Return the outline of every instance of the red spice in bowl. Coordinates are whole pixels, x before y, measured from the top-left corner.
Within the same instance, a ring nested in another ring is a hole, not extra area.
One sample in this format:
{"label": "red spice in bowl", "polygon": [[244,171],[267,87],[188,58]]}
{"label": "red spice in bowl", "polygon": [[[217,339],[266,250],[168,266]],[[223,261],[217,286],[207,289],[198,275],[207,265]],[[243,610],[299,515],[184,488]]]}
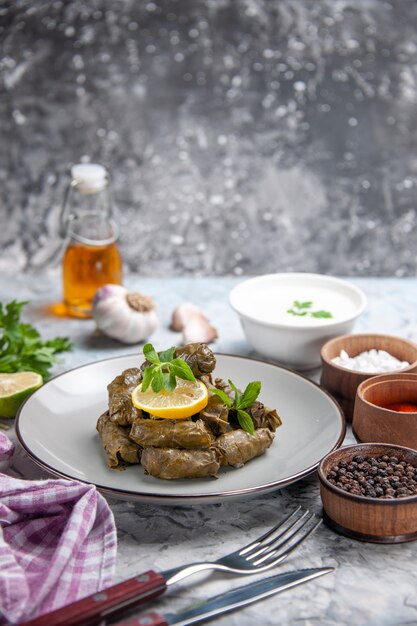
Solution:
{"label": "red spice in bowl", "polygon": [[417,404],[409,403],[402,403],[398,402],[396,403],[392,403],[388,405],[381,407],[383,408],[399,412],[403,412],[410,413],[417,412]]}

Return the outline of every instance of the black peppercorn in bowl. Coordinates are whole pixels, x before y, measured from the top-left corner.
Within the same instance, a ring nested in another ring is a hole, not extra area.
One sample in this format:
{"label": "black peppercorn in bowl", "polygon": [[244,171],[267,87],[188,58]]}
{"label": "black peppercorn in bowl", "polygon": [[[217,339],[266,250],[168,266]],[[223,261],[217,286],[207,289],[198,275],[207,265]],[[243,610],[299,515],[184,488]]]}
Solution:
{"label": "black peppercorn in bowl", "polygon": [[322,459],[318,469],[324,520],[328,526],[340,533],[359,540],[376,543],[398,543],[417,540],[417,450],[400,446],[385,444],[367,443],[348,446],[335,450]]}

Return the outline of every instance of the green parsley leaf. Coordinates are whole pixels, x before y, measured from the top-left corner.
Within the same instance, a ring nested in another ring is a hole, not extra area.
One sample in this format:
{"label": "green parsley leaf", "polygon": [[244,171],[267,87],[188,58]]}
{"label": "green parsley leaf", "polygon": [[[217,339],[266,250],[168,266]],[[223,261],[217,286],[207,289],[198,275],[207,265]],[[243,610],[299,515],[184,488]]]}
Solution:
{"label": "green parsley leaf", "polygon": [[303,302],[296,300],[293,303],[293,307],[297,308],[298,309],[307,309],[312,307],[312,301],[305,301]]}
{"label": "green parsley leaf", "polygon": [[296,311],[293,309],[289,309],[288,308],[287,313],[291,314],[295,316],[306,316],[307,314],[307,312],[306,311],[300,312]]}
{"label": "green parsley leaf", "polygon": [[38,373],[46,380],[50,377],[50,370],[54,364],[58,362],[57,354],[67,351],[73,347],[68,337],[58,337],[43,342],[38,330],[30,324],[20,322],[23,307],[29,302],[25,301],[19,302],[14,300],[5,305],[0,302],[0,372],[11,373],[21,371],[34,371]]}
{"label": "green parsley leaf", "polygon": [[332,318],[333,316],[330,312],[322,310],[318,311],[316,311],[311,313],[311,316],[315,318]]}
{"label": "green parsley leaf", "polygon": [[307,311],[303,309],[310,309],[313,305],[313,301],[301,301],[295,300],[292,305],[292,308],[286,310],[286,312],[295,316],[305,316],[307,315],[313,318],[331,318],[333,317],[332,313],[323,310],[315,311]]}

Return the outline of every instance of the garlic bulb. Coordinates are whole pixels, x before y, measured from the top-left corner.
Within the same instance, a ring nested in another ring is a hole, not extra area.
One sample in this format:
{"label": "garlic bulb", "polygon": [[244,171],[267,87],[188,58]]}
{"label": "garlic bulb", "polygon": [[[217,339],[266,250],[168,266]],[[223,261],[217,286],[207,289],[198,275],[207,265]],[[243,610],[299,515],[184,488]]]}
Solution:
{"label": "garlic bulb", "polygon": [[148,338],[155,330],[158,324],[158,320],[152,299],[135,292],[130,292],[122,286],[111,284],[107,284],[98,290],[94,297],[92,311],[98,329],[108,336],[125,343],[138,343]]}

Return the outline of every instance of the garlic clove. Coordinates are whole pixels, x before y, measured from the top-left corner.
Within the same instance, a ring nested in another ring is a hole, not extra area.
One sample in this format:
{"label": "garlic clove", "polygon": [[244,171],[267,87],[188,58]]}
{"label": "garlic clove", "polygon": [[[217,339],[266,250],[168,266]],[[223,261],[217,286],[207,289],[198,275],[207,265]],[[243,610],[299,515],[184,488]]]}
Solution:
{"label": "garlic clove", "polygon": [[215,340],[218,336],[216,329],[210,323],[199,307],[190,302],[184,302],[176,307],[172,314],[171,327],[174,330],[183,332],[183,340],[184,344],[198,342],[209,343]]}
{"label": "garlic clove", "polygon": [[156,329],[158,325],[158,320],[152,299],[136,292],[132,292],[121,286],[108,284],[99,289],[95,295],[93,303],[93,316],[99,329],[106,335],[125,343],[138,343],[147,339]]}
{"label": "garlic clove", "polygon": [[182,336],[184,344],[193,343],[210,343],[215,340],[218,336],[217,330],[213,327],[202,313],[195,314],[189,319],[182,332]]}
{"label": "garlic clove", "polygon": [[177,331],[182,331],[183,329],[191,319],[194,315],[202,315],[201,310],[195,305],[189,302],[185,302],[177,306],[173,312],[171,322],[171,326],[172,330]]}

